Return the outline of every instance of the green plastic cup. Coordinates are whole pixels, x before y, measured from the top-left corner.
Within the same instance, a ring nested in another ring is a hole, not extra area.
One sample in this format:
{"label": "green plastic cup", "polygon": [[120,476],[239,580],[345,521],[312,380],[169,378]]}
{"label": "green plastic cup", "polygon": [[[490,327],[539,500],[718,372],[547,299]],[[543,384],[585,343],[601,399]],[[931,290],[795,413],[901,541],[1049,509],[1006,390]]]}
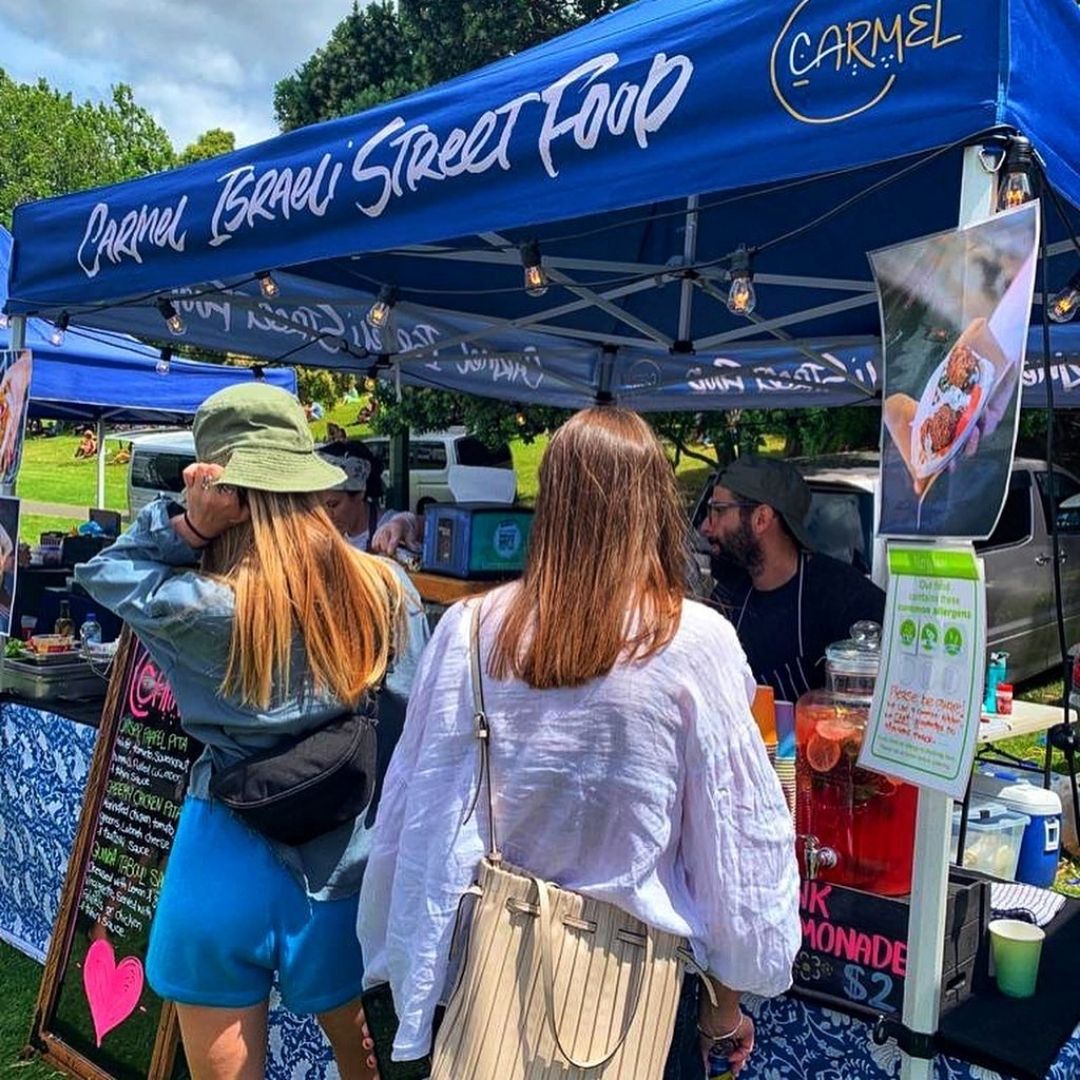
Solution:
{"label": "green plastic cup", "polygon": [[1032,997],[1035,990],[1042,946],[1045,934],[1041,928],[1023,921],[1008,919],[998,919],[990,922],[991,951],[998,988],[1005,995],[1018,998]]}

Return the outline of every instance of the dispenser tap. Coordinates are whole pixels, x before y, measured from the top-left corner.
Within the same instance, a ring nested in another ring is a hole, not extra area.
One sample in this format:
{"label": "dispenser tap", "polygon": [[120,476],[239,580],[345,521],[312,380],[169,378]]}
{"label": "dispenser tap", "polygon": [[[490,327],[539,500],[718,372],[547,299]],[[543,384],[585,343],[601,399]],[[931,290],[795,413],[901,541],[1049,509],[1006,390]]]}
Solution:
{"label": "dispenser tap", "polygon": [[820,870],[834,868],[837,864],[838,857],[834,849],[820,844],[816,836],[808,835],[803,837],[804,844],[803,851],[805,873],[807,881],[817,879]]}

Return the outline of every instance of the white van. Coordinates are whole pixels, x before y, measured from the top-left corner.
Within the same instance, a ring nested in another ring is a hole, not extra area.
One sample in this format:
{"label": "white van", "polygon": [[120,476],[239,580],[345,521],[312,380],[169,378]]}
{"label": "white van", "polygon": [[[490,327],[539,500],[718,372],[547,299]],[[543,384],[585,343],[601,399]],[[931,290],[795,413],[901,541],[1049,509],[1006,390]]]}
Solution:
{"label": "white van", "polygon": [[176,494],[184,489],[183,470],[195,461],[194,441],[191,431],[164,431],[133,436],[130,440],[131,456],[128,477],[128,508],[131,519],[147,504],[163,494]]}
{"label": "white van", "polygon": [[[409,444],[410,477],[409,508],[420,514],[430,502],[454,502],[449,483],[450,466],[505,469],[514,472],[510,448],[505,444],[493,450],[461,428],[445,432],[430,432],[411,436]],[[174,494],[183,490],[183,469],[195,460],[193,436],[190,431],[171,431],[133,436],[128,486],[128,507],[132,517],[143,507],[161,494]],[[384,463],[388,464],[389,438],[377,436],[363,439]],[[389,485],[390,477],[388,468],[384,478]]]}

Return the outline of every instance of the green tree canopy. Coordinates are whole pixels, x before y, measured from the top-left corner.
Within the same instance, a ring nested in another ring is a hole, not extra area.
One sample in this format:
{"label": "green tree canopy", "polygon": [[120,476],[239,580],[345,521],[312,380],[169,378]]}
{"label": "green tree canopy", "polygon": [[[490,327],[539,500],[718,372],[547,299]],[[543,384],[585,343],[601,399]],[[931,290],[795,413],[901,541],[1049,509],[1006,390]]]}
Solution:
{"label": "green tree canopy", "polygon": [[135,103],[130,87],[123,84],[113,87],[110,102],[76,102],[71,94],[59,92],[42,79],[34,83],[17,83],[0,68],[0,220],[10,227],[13,208],[20,202],[116,182],[172,167],[176,157],[167,135],[146,110]]}
{"label": "green tree canopy", "polygon": [[231,152],[236,149],[236,141],[235,134],[231,131],[220,128],[212,128],[200,134],[196,140],[185,148],[179,155],[177,159],[177,164],[183,166]]}

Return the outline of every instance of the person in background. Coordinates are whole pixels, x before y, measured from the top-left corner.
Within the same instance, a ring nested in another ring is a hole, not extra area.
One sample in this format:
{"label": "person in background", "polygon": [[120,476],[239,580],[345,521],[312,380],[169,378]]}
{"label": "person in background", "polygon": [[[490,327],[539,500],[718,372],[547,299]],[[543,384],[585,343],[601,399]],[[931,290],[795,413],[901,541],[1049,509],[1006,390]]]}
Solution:
{"label": "person in background", "polygon": [[[361,439],[326,444],[318,451],[323,460],[341,469],[345,475],[344,481],[323,493],[324,508],[349,544],[359,549],[377,554],[394,555],[404,538],[422,537],[422,525],[416,514],[407,511],[397,512],[380,506],[385,495],[382,462]],[[373,535],[372,521],[376,523]]]}
{"label": "person in background", "polygon": [[[259,382],[229,387],[204,401],[193,424],[197,462],[184,471],[186,510],[161,498],[143,509],[127,534],[75,571],[76,580],[98,602],[121,617],[138,635],[173,690],[184,729],[207,747],[195,763],[153,923],[147,959],[147,978],[158,995],[176,1002],[186,1057],[193,1076],[205,1080],[255,1080],[265,1075],[268,999],[276,972],[284,1004],[298,1014],[315,1014],[331,1042],[343,1080],[365,1080],[375,1075],[362,1032],[362,959],[355,933],[358,893],[370,846],[372,810],[297,847],[277,843],[254,831],[209,794],[211,774],[261,751],[273,751],[354,707],[385,678],[386,689],[405,697],[418,658],[399,578],[391,564],[347,546],[322,507],[321,492],[341,481],[345,474],[316,455],[303,409],[287,392]],[[380,725],[379,759],[388,760],[391,748]]]}
{"label": "person in background", "polygon": [[704,1053],[722,1035],[733,1040],[732,1062],[738,1070],[753,1047],[754,1024],[739,1008],[741,991],[774,996],[790,986],[792,962],[801,942],[792,820],[749,709],[755,683],[731,626],[720,613],[683,597],[689,535],[670,465],[658,440],[641,417],[606,406],[580,412],[555,433],[543,457],[528,563],[523,579],[451,608],[441,620],[421,661],[403,732],[388,770],[360,905],[358,929],[366,961],[365,986],[389,981],[401,1023],[393,1048],[396,1060],[421,1058],[431,1046],[433,1016],[446,975],[456,910],[489,843],[487,816],[464,813],[480,782],[470,681],[471,604],[481,602],[481,652],[500,849],[506,862],[580,893],[612,903],[654,928],[689,938],[694,954],[715,985],[717,1006],[701,994],[697,977],[687,977],[665,1076],[701,1080]]}
{"label": "person in background", "polygon": [[718,561],[713,570],[718,583],[713,598],[730,616],[758,683],[772,686],[776,699],[795,702],[805,691],[825,686],[824,654],[828,644],[849,638],[851,625],[860,620],[883,621],[885,593],[854,567],[814,551],[805,525],[811,502],[810,490],[796,468],[786,461],[751,454],[736,460],[718,475],[700,530]]}
{"label": "person in background", "polygon": [[96,436],[93,430],[88,428],[83,431],[80,441],[74,453],[75,459],[86,458],[91,458],[97,455],[97,441]]}

